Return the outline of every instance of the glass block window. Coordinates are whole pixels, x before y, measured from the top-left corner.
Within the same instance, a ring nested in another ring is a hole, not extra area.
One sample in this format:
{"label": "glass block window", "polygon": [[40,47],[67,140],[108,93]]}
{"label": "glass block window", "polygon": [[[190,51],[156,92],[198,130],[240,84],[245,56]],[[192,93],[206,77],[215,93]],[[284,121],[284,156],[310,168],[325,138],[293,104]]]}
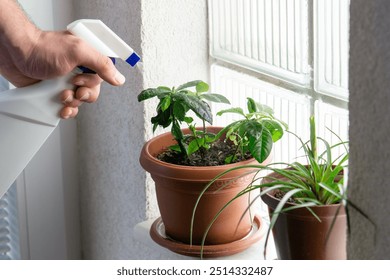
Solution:
{"label": "glass block window", "polygon": [[306,86],[310,85],[310,68],[308,64],[308,29],[307,0],[270,0],[213,0],[209,1],[211,29],[210,44],[211,55],[217,58],[294,83]]}
{"label": "glass block window", "polygon": [[349,36],[349,6],[350,0],[316,0],[314,3],[314,55],[314,84],[315,90],[321,93],[346,100],[348,97],[348,62],[349,44],[348,40]]}
{"label": "glass block window", "polygon": [[277,79],[281,81],[311,90],[313,96],[317,94],[324,95],[346,102],[348,98],[349,4],[351,0],[209,0],[210,36],[210,55],[218,61],[224,61]]}
{"label": "glass block window", "polygon": [[[343,140],[348,141],[348,70],[349,34],[349,8],[350,0],[208,0],[209,20],[209,45],[211,61],[210,76],[212,92],[223,94],[232,102],[232,106],[246,109],[246,97],[250,97],[259,102],[267,105],[274,109],[276,117],[287,123],[290,131],[298,135],[304,142],[309,140],[309,117],[314,114],[317,124],[317,135],[334,145],[340,141],[331,131],[337,134]],[[291,133],[286,135],[273,146],[273,162],[290,162],[297,161],[306,164],[299,140]],[[215,118],[214,124],[224,126],[238,116],[226,114]],[[333,160],[345,152],[344,147],[338,146],[333,152]],[[267,209],[261,202],[259,210],[267,224]],[[227,106],[223,104],[211,104],[214,114]],[[324,147],[320,140],[319,149]]]}

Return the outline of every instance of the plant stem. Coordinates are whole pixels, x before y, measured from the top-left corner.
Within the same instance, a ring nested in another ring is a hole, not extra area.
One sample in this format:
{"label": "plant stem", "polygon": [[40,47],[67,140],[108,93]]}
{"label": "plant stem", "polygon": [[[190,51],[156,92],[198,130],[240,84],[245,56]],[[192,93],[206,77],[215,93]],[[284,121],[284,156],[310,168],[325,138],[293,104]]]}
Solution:
{"label": "plant stem", "polygon": [[[187,151],[185,147],[184,148],[183,139],[184,137],[182,132],[180,128],[180,123],[176,120],[175,115],[173,112],[173,107],[175,106],[171,106],[171,110],[170,114],[172,118],[172,128],[171,126],[172,134],[177,137],[175,137],[181,151],[181,152],[186,159],[187,157]],[[173,131],[176,130],[176,132]]]}
{"label": "plant stem", "polygon": [[[202,119],[203,127],[203,143],[206,144],[206,123],[204,119]],[[203,162],[205,159],[205,154],[204,150],[201,150],[201,155]]]}
{"label": "plant stem", "polygon": [[315,121],[314,116],[311,116],[310,119],[310,137],[311,149],[313,156],[315,162],[318,162],[317,143],[317,139],[316,132]]}
{"label": "plant stem", "polygon": [[235,151],[234,155],[232,159],[232,161],[236,158],[237,158],[238,151],[241,150],[242,158],[244,155],[244,151],[243,147],[242,142],[243,141],[239,135],[236,137],[240,137],[238,138],[240,139]]}

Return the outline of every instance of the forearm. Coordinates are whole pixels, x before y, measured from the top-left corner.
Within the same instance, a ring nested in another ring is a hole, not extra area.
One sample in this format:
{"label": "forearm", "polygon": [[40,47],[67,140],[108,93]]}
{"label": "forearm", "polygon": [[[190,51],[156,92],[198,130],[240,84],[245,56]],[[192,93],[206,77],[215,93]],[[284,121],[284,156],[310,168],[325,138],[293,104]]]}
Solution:
{"label": "forearm", "polygon": [[14,59],[27,56],[38,39],[40,33],[38,28],[32,23],[21,8],[16,0],[0,0],[0,58],[5,55],[11,56]]}

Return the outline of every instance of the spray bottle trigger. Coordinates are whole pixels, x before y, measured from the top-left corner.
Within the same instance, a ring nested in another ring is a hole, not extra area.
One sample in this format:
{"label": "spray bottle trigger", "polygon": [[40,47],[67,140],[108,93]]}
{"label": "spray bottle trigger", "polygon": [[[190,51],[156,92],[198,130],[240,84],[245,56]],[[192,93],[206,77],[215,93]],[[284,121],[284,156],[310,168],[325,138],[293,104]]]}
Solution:
{"label": "spray bottle trigger", "polygon": [[[78,66],[78,68],[83,72],[81,73],[88,74],[96,74],[96,72],[86,67],[82,66]],[[115,66],[116,63],[116,59],[113,57],[109,57]]]}

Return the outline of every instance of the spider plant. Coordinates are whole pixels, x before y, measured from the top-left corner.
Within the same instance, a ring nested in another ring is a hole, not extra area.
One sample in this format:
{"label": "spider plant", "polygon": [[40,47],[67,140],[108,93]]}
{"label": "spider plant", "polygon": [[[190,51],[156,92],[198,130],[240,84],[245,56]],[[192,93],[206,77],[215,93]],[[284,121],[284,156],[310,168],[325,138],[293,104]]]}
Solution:
{"label": "spider plant", "polygon": [[[226,171],[217,176],[215,180],[234,170],[244,168],[249,168],[258,173],[253,182],[245,189],[239,193],[221,209],[209,226],[204,234],[203,241],[204,241],[213,222],[223,210],[239,197],[255,190],[260,190],[258,196],[248,204],[247,212],[257,198],[267,195],[273,196],[277,193],[280,200],[277,206],[270,217],[270,225],[267,232],[264,253],[265,257],[269,238],[280,214],[286,212],[301,208],[306,208],[317,220],[321,221],[320,219],[311,208],[315,206],[338,204],[339,208],[333,220],[331,229],[342,206],[346,211],[348,228],[350,230],[347,205],[352,207],[369,220],[368,216],[347,198],[347,193],[344,174],[348,164],[349,153],[348,148],[348,142],[342,140],[335,133],[331,131],[339,140],[339,143],[332,145],[324,139],[316,135],[315,120],[313,116],[310,119],[310,140],[304,143],[301,138],[295,134],[291,132],[300,142],[306,161],[305,165],[299,162],[287,163],[274,163],[267,165],[256,165],[233,168]],[[332,156],[332,150],[339,147],[344,148],[344,153],[334,159]],[[318,142],[322,142],[325,148],[322,152],[318,153]],[[194,208],[193,212],[192,223],[196,211],[197,203]],[[260,171],[264,171],[269,174],[260,176]],[[198,203],[202,197],[203,192],[198,196]],[[205,187],[204,192],[213,183],[212,181],[208,186]],[[227,186],[225,184],[221,189]]]}

